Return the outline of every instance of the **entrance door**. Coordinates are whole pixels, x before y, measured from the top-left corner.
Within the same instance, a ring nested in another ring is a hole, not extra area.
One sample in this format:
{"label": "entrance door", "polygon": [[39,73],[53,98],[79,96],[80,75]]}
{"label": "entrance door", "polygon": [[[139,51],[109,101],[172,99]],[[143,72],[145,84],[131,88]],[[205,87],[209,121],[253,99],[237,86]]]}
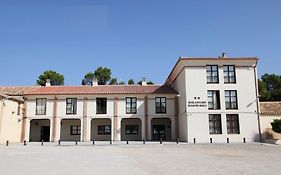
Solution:
{"label": "entrance door", "polygon": [[41,126],[41,133],[40,140],[43,140],[45,142],[49,142],[50,134],[50,126]]}
{"label": "entrance door", "polygon": [[153,125],[153,140],[160,140],[161,137],[163,141],[164,140],[166,139],[165,130],[165,125]]}

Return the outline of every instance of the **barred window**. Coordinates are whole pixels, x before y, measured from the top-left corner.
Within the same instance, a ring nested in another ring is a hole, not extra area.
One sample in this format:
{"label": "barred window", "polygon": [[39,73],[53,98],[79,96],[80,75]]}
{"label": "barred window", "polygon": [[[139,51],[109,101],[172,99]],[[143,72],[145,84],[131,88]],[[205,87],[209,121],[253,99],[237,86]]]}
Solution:
{"label": "barred window", "polygon": [[110,135],[111,133],[111,125],[98,125],[98,135]]}
{"label": "barred window", "polygon": [[219,83],[219,79],[218,66],[216,65],[210,65],[206,66],[207,79],[207,83]]}
{"label": "barred window", "polygon": [[127,97],[126,100],[126,114],[136,114],[137,112],[137,98],[133,97]]}
{"label": "barred window", "polygon": [[225,93],[225,101],[226,109],[238,109],[237,98],[237,91],[235,90],[226,90]]}
{"label": "barred window", "polygon": [[166,98],[164,97],[157,97],[155,98],[156,108],[156,113],[166,113]]}
{"label": "barred window", "polygon": [[227,123],[227,133],[230,134],[238,134],[240,133],[239,122],[239,118],[238,114],[228,114],[226,115]]}
{"label": "barred window", "polygon": [[137,135],[138,133],[138,125],[126,125],[125,128],[125,133],[129,135]]}
{"label": "barred window", "polygon": [[221,118],[221,115],[219,114],[210,114],[209,117],[209,133],[212,134],[222,134]]}
{"label": "barred window", "polygon": [[220,92],[217,90],[209,90],[208,93],[208,109],[211,110],[216,110],[220,109]]}
{"label": "barred window", "polygon": [[46,115],[46,98],[37,98],[36,101],[36,115]]}
{"label": "barred window", "polygon": [[66,114],[76,114],[77,110],[77,98],[67,98],[66,101]]}
{"label": "barred window", "polygon": [[70,127],[70,135],[80,135],[81,133],[81,126],[79,125],[73,125],[71,126]]}
{"label": "barred window", "polygon": [[224,82],[227,83],[236,83],[236,77],[235,66],[227,65],[229,66],[224,66]]}

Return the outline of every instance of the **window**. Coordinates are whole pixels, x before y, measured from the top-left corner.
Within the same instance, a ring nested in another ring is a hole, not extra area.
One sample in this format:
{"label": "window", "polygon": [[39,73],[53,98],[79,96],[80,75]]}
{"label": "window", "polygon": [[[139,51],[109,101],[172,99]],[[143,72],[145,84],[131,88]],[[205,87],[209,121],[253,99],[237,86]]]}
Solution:
{"label": "window", "polygon": [[239,126],[239,116],[236,114],[228,114],[226,115],[227,123],[227,133],[230,134],[238,134],[240,133]]}
{"label": "window", "polygon": [[164,97],[157,97],[155,98],[156,106],[156,113],[166,113],[166,98]]}
{"label": "window", "polygon": [[125,133],[129,135],[137,135],[138,133],[138,125],[126,125],[125,128]]}
{"label": "window", "polygon": [[79,125],[72,125],[74,126],[70,126],[70,135],[80,135],[81,133],[81,126]]}
{"label": "window", "polygon": [[221,115],[219,114],[210,114],[209,117],[209,133],[212,134],[222,134],[221,119]]}
{"label": "window", "polygon": [[97,98],[96,101],[96,114],[106,114],[107,112],[107,99],[105,98]]}
{"label": "window", "polygon": [[98,135],[110,135],[111,133],[111,125],[98,125]]}
{"label": "window", "polygon": [[76,114],[77,110],[77,98],[67,98],[66,101],[66,114]]}
{"label": "window", "polygon": [[233,90],[226,90],[225,93],[225,101],[226,109],[238,109],[237,100],[237,91]]}
{"label": "window", "polygon": [[44,98],[40,98],[36,99],[36,115],[46,115],[46,99]]}
{"label": "window", "polygon": [[224,83],[236,83],[236,79],[235,66],[224,66]]}
{"label": "window", "polygon": [[220,91],[214,90],[209,90],[208,93],[208,109],[211,110],[216,110],[220,109]]}
{"label": "window", "polygon": [[21,106],[20,105],[22,104],[18,103],[17,111],[17,115],[20,115],[21,111]]}
{"label": "window", "polygon": [[209,65],[207,66],[206,67],[207,79],[207,83],[219,83],[218,67],[217,65]]}
{"label": "window", "polygon": [[136,114],[137,112],[137,98],[127,97],[126,100],[126,114]]}

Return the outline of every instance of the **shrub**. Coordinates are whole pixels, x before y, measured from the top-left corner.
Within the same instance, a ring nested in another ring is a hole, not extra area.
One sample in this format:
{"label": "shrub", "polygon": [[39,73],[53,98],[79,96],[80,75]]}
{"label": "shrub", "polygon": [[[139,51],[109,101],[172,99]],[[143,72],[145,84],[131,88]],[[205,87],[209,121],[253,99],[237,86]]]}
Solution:
{"label": "shrub", "polygon": [[274,132],[281,133],[281,119],[276,119],[270,124],[272,125],[272,129]]}

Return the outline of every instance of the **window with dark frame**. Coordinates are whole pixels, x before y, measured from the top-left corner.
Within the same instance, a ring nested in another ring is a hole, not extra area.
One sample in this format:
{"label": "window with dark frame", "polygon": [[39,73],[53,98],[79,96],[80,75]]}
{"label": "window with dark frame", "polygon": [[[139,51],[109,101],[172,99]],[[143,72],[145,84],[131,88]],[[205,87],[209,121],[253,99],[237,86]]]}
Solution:
{"label": "window with dark frame", "polygon": [[127,97],[126,100],[126,114],[136,114],[137,112],[137,98],[135,97]]}
{"label": "window with dark frame", "polygon": [[75,115],[77,112],[77,98],[67,98],[66,101],[66,114],[70,114],[74,115],[73,114]]}
{"label": "window with dark frame", "polygon": [[125,128],[125,133],[128,135],[137,135],[138,133],[138,125],[126,125]]}
{"label": "window with dark frame", "polygon": [[157,97],[155,98],[156,108],[156,112],[157,114],[166,113],[166,97]]}
{"label": "window with dark frame", "polygon": [[98,125],[98,135],[111,135],[111,125]]}
{"label": "window with dark frame", "polygon": [[227,123],[227,133],[230,134],[240,134],[239,122],[239,118],[238,114],[228,114],[226,115]]}
{"label": "window with dark frame", "polygon": [[221,115],[219,114],[210,114],[209,117],[209,133],[212,134],[222,134],[221,118]]}
{"label": "window with dark frame", "polygon": [[218,90],[208,90],[208,109],[211,110],[219,110],[220,108],[220,91]]}
{"label": "window with dark frame", "polygon": [[106,114],[107,112],[107,98],[97,98],[96,101],[96,114]]}
{"label": "window with dark frame", "polygon": [[219,79],[218,66],[216,65],[207,65],[206,67],[207,79],[207,83],[219,83]]}
{"label": "window with dark frame", "polygon": [[225,103],[226,109],[238,109],[237,96],[237,91],[235,90],[226,90],[225,93]]}
{"label": "window with dark frame", "polygon": [[236,82],[236,75],[235,66],[231,65],[226,65],[228,66],[224,66],[224,83],[230,83],[228,84],[232,83],[235,84]]}
{"label": "window with dark frame", "polygon": [[36,101],[36,115],[46,115],[46,98],[37,98]]}
{"label": "window with dark frame", "polygon": [[74,125],[70,126],[70,135],[81,135],[81,126],[79,125]]}

